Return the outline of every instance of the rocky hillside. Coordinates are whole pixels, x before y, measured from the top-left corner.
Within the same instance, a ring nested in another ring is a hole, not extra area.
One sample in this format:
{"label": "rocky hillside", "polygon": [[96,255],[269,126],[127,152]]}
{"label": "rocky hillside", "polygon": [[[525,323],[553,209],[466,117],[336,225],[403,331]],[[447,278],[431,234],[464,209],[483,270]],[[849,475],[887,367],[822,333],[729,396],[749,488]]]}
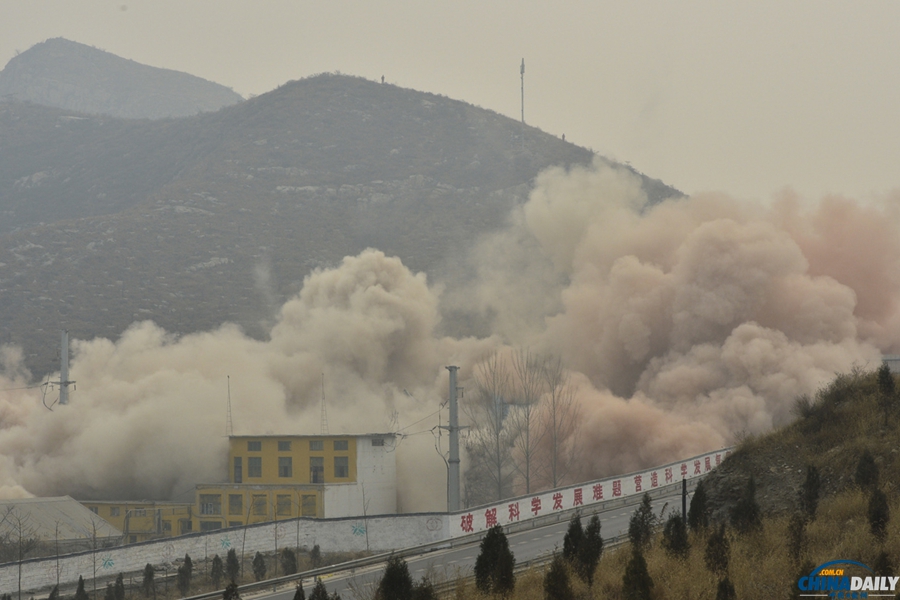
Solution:
{"label": "rocky hillside", "polygon": [[884,490],[890,496],[895,495],[900,474],[900,436],[897,425],[900,421],[900,395],[895,391],[886,393],[879,384],[877,373],[856,371],[852,373],[839,375],[813,398],[803,397],[796,400],[797,421],[762,437],[746,439],[728,459],[705,480],[716,520],[727,520],[729,511],[743,492],[750,476],[754,477],[757,488],[756,498],[763,513],[772,516],[789,514],[798,509],[798,496],[809,466],[817,467],[821,478],[821,495],[825,498],[853,488],[857,465],[863,453],[868,451],[878,465]]}
{"label": "rocky hillside", "polygon": [[89,114],[108,115],[123,118],[159,118],[187,116],[210,111],[241,102],[243,98],[229,88],[185,73],[143,65],[91,47],[56,37],[36,45],[13,58],[0,73],[0,100],[17,100]]}
{"label": "rocky hillside", "polygon": [[[68,327],[73,337],[114,336],[135,320],[152,319],[173,332],[199,331],[231,320],[260,335],[276,307],[297,289],[310,270],[372,246],[399,257],[413,269],[434,276],[482,234],[502,225],[511,207],[525,201],[535,175],[548,166],[590,163],[591,152],[529,127],[501,115],[447,98],[346,76],[324,75],[290,83],[254,99],[213,112],[177,120],[127,121],[14,102],[0,104],[0,258],[0,318],[5,324],[0,342],[21,344],[36,375],[54,367],[59,328]],[[659,181],[643,178],[648,195],[656,200],[679,193]]]}

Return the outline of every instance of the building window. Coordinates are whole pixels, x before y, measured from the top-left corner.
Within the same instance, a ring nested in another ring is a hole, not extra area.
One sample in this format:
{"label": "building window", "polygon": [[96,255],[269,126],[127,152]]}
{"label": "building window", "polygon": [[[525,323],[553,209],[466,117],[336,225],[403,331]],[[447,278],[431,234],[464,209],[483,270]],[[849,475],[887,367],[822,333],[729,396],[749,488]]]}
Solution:
{"label": "building window", "polygon": [[317,510],[316,506],[317,502],[317,499],[315,495],[303,495],[301,503],[301,516],[313,517],[317,516]]}
{"label": "building window", "polygon": [[242,515],[243,513],[242,501],[243,497],[242,494],[229,494],[229,515]]}
{"label": "building window", "polygon": [[242,527],[243,525],[241,521],[229,521],[228,523],[228,527]]}
{"label": "building window", "polygon": [[310,446],[310,451],[324,451],[324,444],[322,440],[310,440],[309,444]]}
{"label": "building window", "polygon": [[242,457],[234,457],[234,461],[233,470],[234,474],[233,481],[235,483],[242,483]]}
{"label": "building window", "polygon": [[215,521],[201,521],[200,526],[200,530],[204,532],[209,531],[217,530],[222,528],[222,523]]}
{"label": "building window", "polygon": [[266,495],[258,495],[254,494],[252,498],[252,507],[253,515],[262,516],[267,515],[267,499]]}
{"label": "building window", "polygon": [[324,483],[324,457],[310,457],[310,482],[315,484],[320,483]]}
{"label": "building window", "polygon": [[135,517],[146,517],[146,509],[140,508],[142,509],[133,509],[131,514]]}
{"label": "building window", "polygon": [[261,441],[248,441],[247,443],[248,451],[253,452],[257,452],[261,451]]}
{"label": "building window", "polygon": [[111,517],[115,517],[120,516],[120,507],[114,506],[110,508],[110,515]]}
{"label": "building window", "polygon": [[180,534],[186,534],[192,532],[192,521],[188,519],[180,520]]}
{"label": "building window", "polygon": [[172,522],[169,520],[163,520],[162,523],[163,531],[166,533],[171,533],[172,529]]}
{"label": "building window", "polygon": [[371,441],[371,445],[374,447],[383,447],[384,445],[384,439],[382,438],[372,438]]}
{"label": "building window", "polygon": [[137,536],[135,535],[129,535],[129,543],[132,544],[136,543],[137,541]]}
{"label": "building window", "polygon": [[349,477],[349,458],[345,456],[339,456],[334,458],[334,474],[335,478],[345,478]]}
{"label": "building window", "polygon": [[248,478],[258,478],[262,477],[262,457],[248,457]]}
{"label": "building window", "polygon": [[279,516],[291,516],[291,495],[276,495],[276,514]]}
{"label": "building window", "polygon": [[204,515],[217,515],[221,514],[221,495],[217,494],[200,494],[200,513]]}
{"label": "building window", "polygon": [[90,507],[89,506],[90,511],[94,513],[95,514],[99,514],[98,507],[94,506]]}
{"label": "building window", "polygon": [[348,451],[348,440],[334,440],[334,451]]}
{"label": "building window", "polygon": [[278,457],[278,469],[279,477],[286,478],[292,477],[292,457]]}
{"label": "building window", "polygon": [[291,450],[291,442],[289,441],[278,441],[278,451],[281,452],[290,452]]}

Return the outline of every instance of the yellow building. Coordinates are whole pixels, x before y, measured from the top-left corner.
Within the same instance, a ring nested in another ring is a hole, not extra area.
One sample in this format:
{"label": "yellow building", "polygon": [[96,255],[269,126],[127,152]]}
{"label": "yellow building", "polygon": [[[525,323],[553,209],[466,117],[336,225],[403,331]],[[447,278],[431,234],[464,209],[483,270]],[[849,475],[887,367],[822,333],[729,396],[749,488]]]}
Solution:
{"label": "yellow building", "polygon": [[194,508],[191,503],[160,502],[150,501],[86,501],[81,503],[123,533],[126,543],[133,543],[191,532],[193,528],[192,517]]}
{"label": "yellow building", "polygon": [[396,470],[395,455],[396,439],[394,434],[366,434],[362,435],[294,435],[230,436],[229,441],[229,482],[198,484],[194,504],[163,502],[83,502],[87,507],[123,532],[128,543],[161,537],[299,517],[333,518],[366,514],[392,514],[396,512]]}
{"label": "yellow building", "polygon": [[[234,484],[305,484],[354,483],[357,477],[357,436],[230,436],[229,441],[229,465],[231,465],[230,482]],[[383,446],[385,435],[368,438],[380,440]]]}
{"label": "yellow building", "polygon": [[202,484],[197,487],[198,510],[197,517],[199,531],[205,531],[226,527],[238,527],[243,525],[299,517],[322,517],[322,490],[313,486],[261,485],[247,484],[239,485],[217,484]]}

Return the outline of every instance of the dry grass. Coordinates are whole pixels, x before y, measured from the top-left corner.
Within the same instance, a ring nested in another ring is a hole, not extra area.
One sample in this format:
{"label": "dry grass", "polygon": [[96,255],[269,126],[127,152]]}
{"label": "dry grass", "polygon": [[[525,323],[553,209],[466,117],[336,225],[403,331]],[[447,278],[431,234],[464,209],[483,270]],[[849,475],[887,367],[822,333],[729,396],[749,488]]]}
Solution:
{"label": "dry grass", "polygon": [[[798,403],[798,421],[764,436],[747,437],[730,459],[733,473],[753,473],[757,480],[768,480],[769,489],[758,487],[757,500],[761,493],[782,498],[797,493],[805,465],[814,465],[825,475],[816,519],[806,525],[800,559],[790,556],[788,528],[793,508],[783,506],[764,517],[762,530],[742,536],[728,530],[730,547],[728,575],[739,598],[787,598],[795,588],[805,563],[816,565],[839,559],[855,560],[871,566],[883,550],[894,562],[894,571],[900,571],[900,498],[895,492],[900,470],[900,395],[889,409],[879,393],[875,374],[858,371],[839,376],[812,400]],[[667,556],[657,539],[644,555],[654,584],[651,600],[713,600],[716,595],[718,578],[705,567],[704,555],[708,534],[690,533],[690,555],[683,561]],[[878,542],[870,531],[867,515],[869,494],[852,484],[857,462],[864,449],[872,453],[879,467],[881,488],[889,495],[891,514],[884,543]],[[616,600],[623,597],[622,578],[632,550],[626,545],[605,553],[598,567],[592,590],[580,582],[572,584],[579,599]],[[543,598],[542,573],[535,569],[520,577],[511,600]],[[473,598],[478,596],[457,594],[456,598]]]}
{"label": "dry grass", "polygon": [[[891,511],[895,518],[889,524],[885,543],[881,546],[870,533],[866,515],[868,497],[861,491],[854,489],[823,501],[816,520],[807,525],[805,550],[800,562],[808,561],[815,565],[840,558],[857,560],[871,566],[882,549],[895,560],[900,556],[900,501],[891,503]],[[796,585],[801,566],[789,556],[787,528],[789,519],[785,517],[766,518],[761,531],[743,536],[728,531],[730,546],[728,575],[734,586],[738,598],[786,598]],[[711,600],[715,598],[719,578],[707,569],[703,557],[707,535],[690,533],[691,552],[685,561],[668,557],[657,541],[645,554],[649,571],[654,583],[652,600]],[[605,553],[597,569],[592,590],[572,576],[576,598],[598,600],[617,600],[623,597],[622,579],[631,551],[628,544]],[[518,578],[515,592],[508,600],[543,600],[543,571],[532,569]],[[461,583],[454,597],[459,600],[484,597],[476,593],[473,586]]]}

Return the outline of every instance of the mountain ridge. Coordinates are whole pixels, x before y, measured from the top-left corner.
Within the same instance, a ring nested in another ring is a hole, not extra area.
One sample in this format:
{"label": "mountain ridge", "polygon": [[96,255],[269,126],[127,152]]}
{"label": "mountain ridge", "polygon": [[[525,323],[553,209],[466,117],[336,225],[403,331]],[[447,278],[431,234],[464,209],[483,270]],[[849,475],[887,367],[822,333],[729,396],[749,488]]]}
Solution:
{"label": "mountain ridge", "polygon": [[[549,167],[587,165],[596,159],[591,152],[519,122],[457,100],[354,77],[327,74],[290,82],[268,93],[218,111],[178,119],[124,120],[14,102],[0,103],[0,154],[12,158],[0,164],[0,314],[9,326],[1,342],[23,346],[27,365],[37,374],[53,371],[59,329],[68,328],[74,338],[115,337],[133,322],[150,318],[176,335],[210,329],[228,320],[261,337],[279,304],[297,292],[305,274],[373,246],[398,257],[412,270],[426,272],[432,280],[481,236],[503,226],[511,209],[525,202],[536,174]],[[651,202],[680,193],[661,182],[641,176]],[[262,291],[256,274],[261,268],[269,272],[271,289]]]}
{"label": "mountain ridge", "polygon": [[12,58],[0,73],[0,99],[24,101],[92,114],[99,114],[132,119],[181,117],[211,111],[243,101],[241,96],[225,86],[182,72],[145,65],[89,46],[61,38],[51,38],[34,46]]}

